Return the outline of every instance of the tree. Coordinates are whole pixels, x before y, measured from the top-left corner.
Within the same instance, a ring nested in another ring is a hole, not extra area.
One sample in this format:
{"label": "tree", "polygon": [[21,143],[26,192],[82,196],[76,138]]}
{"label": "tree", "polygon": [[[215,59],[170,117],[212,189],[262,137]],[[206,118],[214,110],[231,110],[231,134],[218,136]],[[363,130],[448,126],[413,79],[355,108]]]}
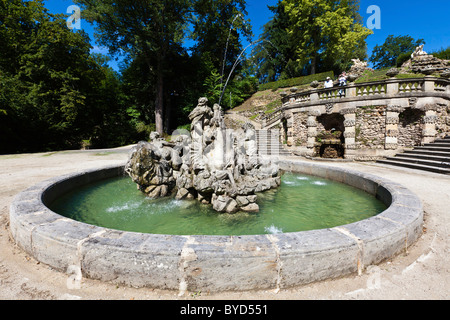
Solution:
{"label": "tree", "polygon": [[104,57],[90,55],[91,46],[89,37],[82,31],[73,32],[67,28],[65,15],[51,15],[45,7],[42,0],[0,0],[0,40],[3,50],[0,51],[0,108],[6,112],[0,112],[0,153],[13,152],[30,152],[68,148],[79,148],[81,141],[97,137],[99,141],[117,126],[117,117],[122,117],[117,76],[105,66]]}
{"label": "tree", "polygon": [[289,18],[285,10],[283,2],[279,1],[276,6],[268,6],[269,10],[274,14],[273,18],[263,26],[263,32],[261,36],[261,41],[254,49],[252,53],[252,60],[254,64],[258,66],[256,70],[256,75],[260,83],[272,82],[281,79],[287,79],[296,77],[301,75],[302,69],[295,59],[296,51],[295,43],[289,40],[288,27],[289,29]]}
{"label": "tree", "polygon": [[436,57],[440,59],[446,60],[450,60],[450,47],[445,48],[447,49],[442,48],[439,50],[435,52],[432,52],[431,54]]}
{"label": "tree", "polygon": [[248,42],[251,42],[252,33],[250,22],[245,20],[246,12],[246,0],[195,0],[193,7],[194,16],[193,19],[193,30],[191,37],[196,43],[193,48],[193,54],[202,55],[207,54],[213,68],[220,71],[224,70],[225,76],[230,72],[235,61],[243,49],[240,39],[240,33],[245,37]]}
{"label": "tree", "polygon": [[233,76],[240,74],[242,70],[242,64],[241,62],[243,47],[241,40],[241,36],[245,38],[248,42],[252,42],[252,34],[250,22],[245,20],[246,12],[246,0],[195,0],[193,8],[193,29],[191,37],[196,42],[192,49],[193,56],[197,58],[200,64],[198,70],[197,77],[204,80],[202,85],[204,89],[201,95],[206,95],[211,100],[218,104],[225,89],[235,85]]}
{"label": "tree", "polygon": [[112,54],[124,53],[134,58],[142,55],[150,72],[155,74],[156,82],[155,92],[148,93],[154,95],[154,103],[156,131],[162,134],[164,130],[164,83],[166,74],[170,67],[167,63],[167,58],[172,48],[182,42],[189,17],[191,13],[191,0],[125,0],[121,1],[107,0],[73,0],[82,7],[84,17],[87,21],[95,22],[97,33],[97,38],[100,44],[108,47]]}
{"label": "tree", "polygon": [[296,59],[302,65],[310,64],[311,74],[315,74],[318,70],[321,63],[329,68],[331,66],[342,69],[348,66],[352,58],[365,58],[366,45],[365,40],[372,32],[361,24],[361,18],[358,13],[359,9],[359,0],[283,0],[282,3],[289,18],[289,25],[287,29],[289,34],[290,41],[296,44]]}
{"label": "tree", "polygon": [[415,49],[415,48],[426,43],[423,39],[414,40],[411,36],[399,36],[389,35],[383,45],[378,45],[374,47],[372,55],[369,60],[374,64],[374,68],[378,69],[392,67],[396,66],[398,59],[400,55],[409,53],[410,55]]}

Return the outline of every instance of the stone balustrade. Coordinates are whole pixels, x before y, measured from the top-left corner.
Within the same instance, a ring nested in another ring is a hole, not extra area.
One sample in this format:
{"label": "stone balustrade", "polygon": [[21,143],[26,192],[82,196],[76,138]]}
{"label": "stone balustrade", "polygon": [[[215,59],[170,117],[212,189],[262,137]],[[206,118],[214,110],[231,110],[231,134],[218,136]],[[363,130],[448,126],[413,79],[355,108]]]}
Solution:
{"label": "stone balustrade", "polygon": [[[384,138],[383,144],[376,147],[388,152],[371,152],[377,158],[391,154],[400,148],[399,139],[405,130],[401,126],[400,114],[409,108],[420,111],[422,115],[420,134],[422,139],[420,143],[428,143],[434,141],[440,133],[446,133],[450,132],[449,120],[450,116],[450,80],[429,76],[422,78],[390,79],[365,83],[351,83],[344,87],[336,87],[325,89],[316,89],[284,95],[282,99],[282,106],[264,119],[262,125],[262,129],[274,129],[288,123],[289,127],[281,130],[288,133],[288,140],[290,145],[294,145],[299,136],[305,137],[303,144],[311,153],[314,148],[319,125],[318,118],[324,115],[340,115],[344,118],[342,127],[345,140],[346,158],[358,158],[359,151],[356,139],[359,132],[357,115],[368,111],[364,108],[372,108],[376,105],[384,120],[378,129]],[[295,123],[301,118],[305,122],[300,125]],[[304,130],[304,133],[299,134],[298,130]],[[294,130],[295,126],[303,128]],[[305,114],[298,118],[297,114]],[[365,150],[367,154],[371,153]]]}

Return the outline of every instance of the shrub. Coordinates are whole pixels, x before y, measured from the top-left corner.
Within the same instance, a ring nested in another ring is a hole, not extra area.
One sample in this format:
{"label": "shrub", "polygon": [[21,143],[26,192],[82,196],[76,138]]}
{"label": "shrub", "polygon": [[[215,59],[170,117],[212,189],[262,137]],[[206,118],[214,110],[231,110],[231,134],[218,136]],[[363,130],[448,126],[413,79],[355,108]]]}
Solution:
{"label": "shrub", "polygon": [[264,84],[259,85],[258,91],[262,91],[270,89],[274,91],[280,88],[284,88],[304,85],[312,83],[314,81],[325,81],[327,77],[334,78],[334,71],[326,72],[307,76],[276,81],[277,82],[271,82]]}
{"label": "shrub", "polygon": [[398,56],[396,64],[397,67],[401,67],[404,63],[410,59],[411,59],[411,56],[412,52],[406,52],[408,53],[403,53]]}

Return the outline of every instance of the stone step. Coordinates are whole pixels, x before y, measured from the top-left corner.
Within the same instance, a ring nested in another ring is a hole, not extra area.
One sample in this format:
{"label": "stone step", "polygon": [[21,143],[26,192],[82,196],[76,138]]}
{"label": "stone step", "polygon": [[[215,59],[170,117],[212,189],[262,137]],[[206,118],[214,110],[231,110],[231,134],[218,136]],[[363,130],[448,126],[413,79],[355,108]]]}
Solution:
{"label": "stone step", "polygon": [[259,154],[268,154],[285,155],[290,155],[292,154],[288,151],[282,148],[272,148],[268,147],[264,148],[259,147],[258,150]]}
{"label": "stone step", "polygon": [[450,156],[450,152],[429,150],[421,150],[415,149],[413,150],[405,151],[404,154],[411,154],[428,155],[437,156],[448,157]]}
{"label": "stone step", "polygon": [[280,151],[284,151],[289,152],[285,149],[280,147],[273,147],[267,146],[269,147],[260,147],[257,149],[262,150],[276,150],[282,152]]}
{"label": "stone step", "polygon": [[277,153],[263,152],[259,152],[261,153],[257,153],[261,156],[285,156],[287,157],[292,155],[289,153]]}
{"label": "stone step", "polygon": [[397,166],[404,167],[432,172],[446,174],[450,174],[450,169],[442,168],[438,167],[419,164],[410,163],[402,161],[394,160],[389,160],[385,159],[387,160],[378,160],[377,162],[379,163]]}
{"label": "stone step", "polygon": [[420,150],[433,151],[450,152],[450,148],[446,147],[439,147],[438,145],[434,144],[431,146],[423,146],[417,147],[413,150]]}
{"label": "stone step", "polygon": [[284,147],[282,145],[278,144],[273,144],[267,143],[269,144],[258,144],[258,147],[263,148],[271,148],[284,149]]}
{"label": "stone step", "polygon": [[434,143],[429,143],[423,145],[426,147],[436,147],[443,148],[441,147],[449,148],[450,150],[450,140],[446,140],[442,141],[437,141]]}
{"label": "stone step", "polygon": [[449,162],[450,164],[450,155],[448,156],[444,156],[432,155],[416,153],[405,153],[398,155],[404,158],[408,158],[424,160],[428,160],[444,162]]}
{"label": "stone step", "polygon": [[261,147],[261,146],[257,149],[262,150],[277,150],[281,152],[281,151],[285,151],[288,152],[287,150],[281,147],[273,147],[267,146]]}
{"label": "stone step", "polygon": [[273,132],[262,130],[256,130],[256,140],[258,147],[258,151],[260,155],[272,155],[289,156],[292,154],[286,150],[280,142],[280,137],[278,132]]}
{"label": "stone step", "polygon": [[423,165],[437,167],[441,168],[450,169],[450,162],[445,161],[441,161],[422,159],[406,157],[404,157],[403,155],[399,155],[395,157],[388,157],[387,160],[398,161],[410,163]]}

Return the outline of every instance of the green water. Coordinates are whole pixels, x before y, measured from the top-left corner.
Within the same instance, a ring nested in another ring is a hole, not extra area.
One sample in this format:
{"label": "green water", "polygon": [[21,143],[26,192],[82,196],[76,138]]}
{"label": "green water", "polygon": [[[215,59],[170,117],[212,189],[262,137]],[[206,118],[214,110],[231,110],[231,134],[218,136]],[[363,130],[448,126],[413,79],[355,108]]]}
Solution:
{"label": "green water", "polygon": [[259,214],[238,213],[234,214],[219,214],[212,210],[210,206],[200,204],[196,201],[179,201],[169,198],[154,200],[149,199],[139,191],[129,177],[116,178],[94,183],[63,196],[50,206],[52,210],[66,217],[89,224],[118,230],[157,234],[188,235],[249,235],[294,232],[330,228],[362,220],[378,214],[385,210],[386,206],[372,196],[358,189],[328,180],[304,175],[287,173],[283,176],[281,188],[275,191],[271,191],[258,195]]}

